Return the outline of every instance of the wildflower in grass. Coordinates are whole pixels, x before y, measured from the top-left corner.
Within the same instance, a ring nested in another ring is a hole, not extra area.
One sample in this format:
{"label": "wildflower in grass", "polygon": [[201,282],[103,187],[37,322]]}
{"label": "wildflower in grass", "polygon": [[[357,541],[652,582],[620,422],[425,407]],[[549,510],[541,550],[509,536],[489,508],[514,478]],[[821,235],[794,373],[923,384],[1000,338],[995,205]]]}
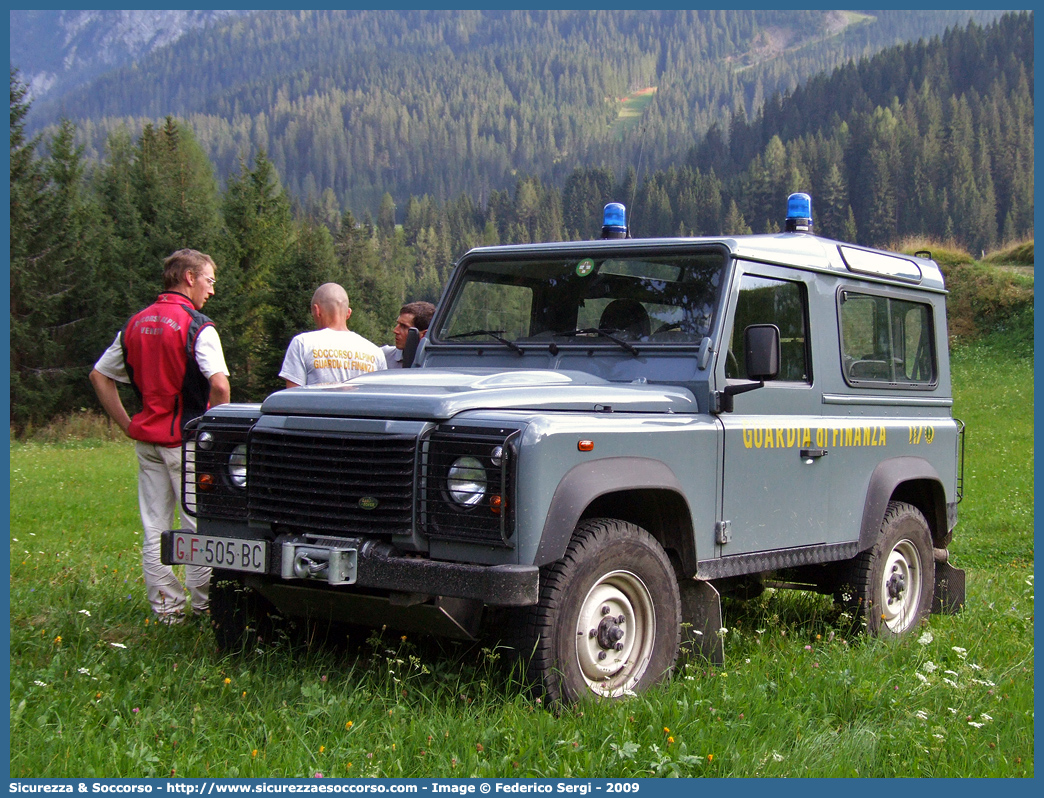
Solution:
{"label": "wildflower in grass", "polygon": [[922,720],[928,720],[928,715],[925,710],[921,709],[916,712],[914,716]]}
{"label": "wildflower in grass", "polygon": [[957,683],[950,679],[944,677],[943,682],[955,688],[959,688],[958,687]]}
{"label": "wildflower in grass", "polygon": [[955,646],[951,648],[961,659],[965,659],[967,655],[967,650],[961,647]]}
{"label": "wildflower in grass", "polygon": [[91,614],[88,610],[84,609],[82,609],[77,612],[80,614],[82,614],[90,618]]}
{"label": "wildflower in grass", "polygon": [[668,745],[674,744],[675,740],[673,736],[669,736],[668,735],[667,740]]}
{"label": "wildflower in grass", "polygon": [[323,754],[325,751],[325,746],[321,745],[319,749],[319,754]]}
{"label": "wildflower in grass", "polygon": [[668,727],[664,727],[664,729],[663,730],[665,734],[669,734],[670,733],[670,729]]}
{"label": "wildflower in grass", "polygon": [[948,706],[948,710],[951,714],[955,715],[957,714],[957,710],[955,708],[949,707]]}
{"label": "wildflower in grass", "polygon": [[111,646],[114,647],[122,649],[126,649],[128,647],[127,646],[121,643],[110,643]]}
{"label": "wildflower in grass", "polygon": [[241,695],[241,698],[245,698],[246,696],[246,691],[243,691]]}
{"label": "wildflower in grass", "polygon": [[457,764],[457,760],[454,756],[451,759],[451,768],[455,768]]}
{"label": "wildflower in grass", "polygon": [[995,683],[988,680],[974,679],[969,680],[975,684],[991,687],[996,687]]}
{"label": "wildflower in grass", "polygon": [[44,682],[40,680],[34,680],[34,684],[41,687],[47,687],[48,685]]}
{"label": "wildflower in grass", "polygon": [[728,634],[729,630],[725,627],[723,626],[718,630],[717,635],[722,638],[723,638]]}
{"label": "wildflower in grass", "polygon": [[132,713],[137,714],[140,712],[140,708],[136,707],[135,706],[132,710]]}
{"label": "wildflower in grass", "polygon": [[328,678],[326,674],[323,674],[320,678],[321,682],[325,683],[326,682]]}
{"label": "wildflower in grass", "polygon": [[923,646],[926,646],[933,642],[934,638],[930,631],[926,630],[918,639],[918,643]]}
{"label": "wildflower in grass", "polygon": [[251,754],[252,758],[256,758],[258,754],[258,749],[254,748],[256,749],[253,749]]}
{"label": "wildflower in grass", "polygon": [[774,762],[779,762],[783,761],[784,757],[779,752],[773,751],[771,755]]}
{"label": "wildflower in grass", "polygon": [[83,675],[90,675],[90,673],[89,669],[80,667],[77,672]]}
{"label": "wildflower in grass", "polygon": [[[345,727],[346,730],[352,728],[354,722],[350,720],[346,722]],[[430,741],[430,736],[429,739]]]}
{"label": "wildflower in grass", "polygon": [[980,728],[985,724],[981,723],[972,721],[968,721],[968,725],[976,728]]}
{"label": "wildflower in grass", "polygon": [[980,719],[986,722],[992,721],[993,719],[991,716],[986,713],[982,713],[980,716]]}
{"label": "wildflower in grass", "polygon": [[407,637],[406,635],[402,635],[401,638],[401,642],[405,643],[407,639]]}
{"label": "wildflower in grass", "polygon": [[476,751],[480,753],[484,751],[484,746],[480,743],[476,743]]}
{"label": "wildflower in grass", "polygon": [[812,650],[812,646],[811,645],[807,645],[803,648],[807,651],[811,651]]}
{"label": "wildflower in grass", "polygon": [[713,761],[714,755],[712,754],[708,754],[707,757],[707,761],[709,762]]}
{"label": "wildflower in grass", "polygon": [[975,663],[969,663],[968,666],[970,669],[978,671],[978,670],[982,670],[982,666],[979,665]]}
{"label": "wildflower in grass", "polygon": [[314,778],[322,778],[324,777],[322,773],[320,772],[316,772],[313,777]]}
{"label": "wildflower in grass", "polygon": [[56,636],[53,642],[57,645],[60,645],[62,641],[62,637],[59,635],[60,636]]}
{"label": "wildflower in grass", "polygon": [[946,739],[944,735],[940,733],[936,733],[932,735],[937,739],[941,740]]}
{"label": "wildflower in grass", "polygon": [[224,680],[224,684],[228,686],[231,682],[231,678],[227,677]]}
{"label": "wildflower in grass", "polygon": [[917,672],[915,674],[918,679],[923,683],[927,685],[931,685],[929,679],[921,673]]}
{"label": "wildflower in grass", "polygon": [[95,695],[96,700],[101,698],[103,693],[99,692]]}
{"label": "wildflower in grass", "polygon": [[922,667],[925,672],[930,674],[936,670],[938,666],[936,666],[933,662],[927,661]]}

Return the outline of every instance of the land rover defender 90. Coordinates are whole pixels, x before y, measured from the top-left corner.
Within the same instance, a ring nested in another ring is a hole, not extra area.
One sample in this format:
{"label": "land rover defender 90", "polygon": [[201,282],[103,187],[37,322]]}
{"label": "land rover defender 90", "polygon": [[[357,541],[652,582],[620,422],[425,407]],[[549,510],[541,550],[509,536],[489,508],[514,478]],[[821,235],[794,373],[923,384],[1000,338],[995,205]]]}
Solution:
{"label": "land rover defender 90", "polygon": [[591,694],[613,697],[644,689],[670,672],[685,637],[710,657],[721,657],[719,594],[770,585],[820,591],[847,605],[873,635],[900,636],[913,631],[930,612],[955,612],[964,602],[964,573],[947,562],[961,490],[961,423],[953,419],[943,278],[927,252],[907,257],[812,235],[809,196],[792,195],[784,233],[712,238],[629,238],[622,205],[609,204],[602,240],[475,248],[461,257],[410,368],[366,374],[341,385],[280,390],[261,403],[216,406],[191,425],[184,446],[183,509],[197,518],[197,531],[171,530],[164,535],[163,562],[212,566],[211,620],[220,648],[251,646],[274,614],[474,638],[489,626],[525,656],[548,697],[569,701]]}

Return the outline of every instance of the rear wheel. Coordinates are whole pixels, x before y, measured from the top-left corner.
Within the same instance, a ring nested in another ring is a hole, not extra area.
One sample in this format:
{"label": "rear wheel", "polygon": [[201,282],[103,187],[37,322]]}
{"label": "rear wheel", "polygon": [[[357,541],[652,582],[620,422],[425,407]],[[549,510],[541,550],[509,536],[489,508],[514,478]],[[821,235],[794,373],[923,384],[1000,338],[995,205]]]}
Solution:
{"label": "rear wheel", "polygon": [[931,534],[923,514],[915,507],[905,502],[889,502],[877,541],[873,547],[850,562],[842,579],[838,594],[842,602],[865,620],[868,632],[883,637],[899,637],[913,629],[930,613],[934,587],[934,562]]}
{"label": "rear wheel", "polygon": [[665,552],[650,534],[636,525],[616,520],[602,519],[582,522],[577,528],[563,558],[541,572],[541,602],[525,612],[516,642],[521,654],[529,659],[530,674],[538,679],[543,693],[553,701],[573,702],[591,696],[614,698],[642,691],[668,674],[677,659],[681,619],[681,603],[676,577]]}

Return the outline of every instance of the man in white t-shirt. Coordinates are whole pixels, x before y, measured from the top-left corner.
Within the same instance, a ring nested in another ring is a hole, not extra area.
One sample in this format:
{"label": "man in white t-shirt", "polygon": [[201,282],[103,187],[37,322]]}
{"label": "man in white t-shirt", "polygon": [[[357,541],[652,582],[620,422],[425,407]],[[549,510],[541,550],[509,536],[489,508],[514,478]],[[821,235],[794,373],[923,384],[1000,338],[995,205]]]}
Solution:
{"label": "man in white t-shirt", "polygon": [[341,285],[334,283],[325,283],[318,288],[312,297],[311,312],[318,329],[295,336],[288,347],[279,376],[285,380],[288,388],[310,385],[336,384],[344,382],[360,374],[387,369],[385,356],[379,347],[363,337],[347,329],[347,322],[351,314],[348,295]]}
{"label": "man in white t-shirt", "polygon": [[[216,265],[210,256],[192,249],[179,250],[164,260],[163,291],[153,304],[131,317],[90,373],[90,380],[105,411],[135,443],[139,467],[138,492],[144,535],[142,550],[143,575],[151,608],[164,623],[181,621],[188,604],[197,615],[208,610],[210,568],[186,565],[184,586],[169,566],[161,564],[161,532],[173,528],[176,508],[180,502],[183,429],[187,423],[203,414],[208,407],[230,401],[229,373],[214,323],[199,311],[214,292]],[[142,409],[131,418],[125,409],[115,383],[130,383],[141,400]],[[181,512],[182,527],[195,530],[194,518]]]}

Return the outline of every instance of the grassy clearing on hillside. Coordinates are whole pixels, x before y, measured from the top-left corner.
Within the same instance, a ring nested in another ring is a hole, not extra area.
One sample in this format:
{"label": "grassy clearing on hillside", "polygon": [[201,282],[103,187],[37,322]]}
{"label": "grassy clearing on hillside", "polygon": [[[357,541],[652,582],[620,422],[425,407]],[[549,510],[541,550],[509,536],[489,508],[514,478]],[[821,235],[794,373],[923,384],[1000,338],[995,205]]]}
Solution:
{"label": "grassy clearing on hillside", "polygon": [[660,688],[624,702],[589,703],[554,714],[530,697],[494,650],[449,642],[381,633],[331,646],[277,647],[255,657],[218,657],[209,628],[199,623],[167,628],[151,624],[140,573],[140,537],[133,449],[126,442],[14,443],[11,452],[11,777],[391,776],[395,777],[730,776],[1033,776],[1033,358],[997,335],[954,351],[955,415],[968,423],[964,499],[952,548],[954,563],[968,570],[968,605],[960,616],[935,616],[914,638],[896,644],[849,635],[829,601],[809,594],[770,591],[754,601],[726,603],[726,661],[723,669],[692,661]]}
{"label": "grassy clearing on hillside", "polygon": [[619,136],[636,125],[644,112],[652,102],[657,92],[657,87],[649,87],[633,92],[620,100],[620,106],[617,117],[611,124],[613,134]]}

